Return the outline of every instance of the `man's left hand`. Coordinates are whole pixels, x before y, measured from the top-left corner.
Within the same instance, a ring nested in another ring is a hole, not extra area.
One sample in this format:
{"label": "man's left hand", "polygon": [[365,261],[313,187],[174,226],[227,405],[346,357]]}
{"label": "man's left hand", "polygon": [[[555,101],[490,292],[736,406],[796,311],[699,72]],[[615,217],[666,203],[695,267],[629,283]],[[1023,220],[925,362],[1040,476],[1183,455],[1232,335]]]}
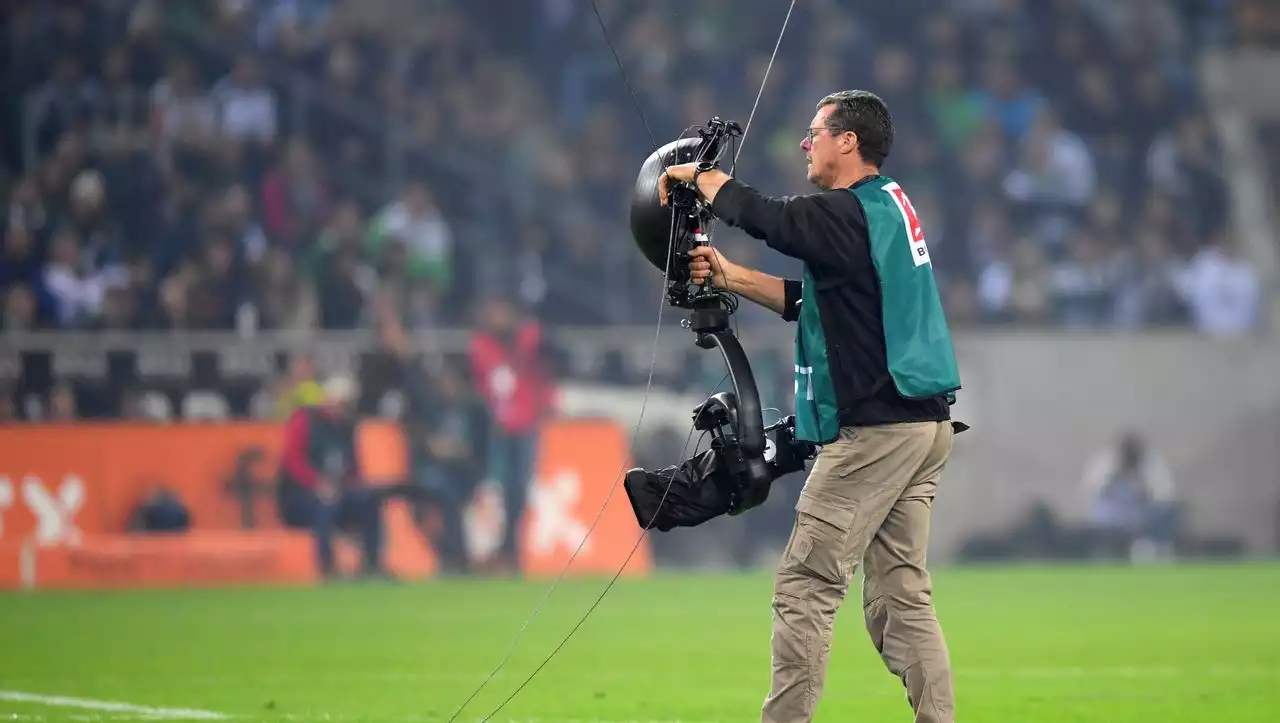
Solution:
{"label": "man's left hand", "polygon": [[[669,191],[671,184],[678,182],[693,183],[698,163],[686,163],[671,166],[660,176],[658,185],[659,199],[662,206],[668,205],[669,199]],[[731,178],[717,167],[697,175],[696,192],[709,203],[713,202],[719,190]]]}
{"label": "man's left hand", "polygon": [[659,199],[662,206],[668,205],[669,199],[669,191],[671,184],[677,182],[692,183],[696,169],[697,163],[686,163],[668,167],[660,177],[658,187]]}

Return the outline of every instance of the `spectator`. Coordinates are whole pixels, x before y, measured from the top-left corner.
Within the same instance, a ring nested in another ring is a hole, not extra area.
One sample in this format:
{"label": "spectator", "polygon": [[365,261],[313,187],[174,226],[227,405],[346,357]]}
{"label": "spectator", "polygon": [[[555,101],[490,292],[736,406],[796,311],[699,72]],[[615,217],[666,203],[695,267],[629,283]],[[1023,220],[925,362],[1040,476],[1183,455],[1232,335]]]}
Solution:
{"label": "spectator", "polygon": [[244,277],[242,267],[235,262],[235,253],[231,240],[222,233],[214,233],[206,242],[199,269],[195,271],[190,300],[194,328],[226,331],[236,327],[236,315],[246,298]]}
{"label": "spectator", "polygon": [[94,330],[128,331],[139,328],[137,296],[127,279],[109,279],[104,283],[101,313],[86,324],[86,328]]}
{"label": "spectator", "polygon": [[67,131],[84,128],[104,109],[104,98],[99,83],[86,77],[83,61],[74,55],[67,54],[61,57],[54,63],[53,76],[36,91],[30,99],[30,114],[37,133],[38,147],[44,150],[52,148],[58,138]]}
{"label": "spectator", "polygon": [[984,87],[977,95],[984,108],[988,119],[997,123],[1006,136],[1018,142],[1030,128],[1036,115],[1043,103],[1043,97],[1026,85],[1018,69],[1009,58],[996,58],[987,62],[984,71]]}
{"label": "spectator", "polygon": [[1093,158],[1087,146],[1080,137],[1063,129],[1055,113],[1046,107],[1037,113],[1021,146],[1018,167],[1006,178],[1005,191],[1014,201],[1035,204],[1053,210],[1065,207],[1078,209],[1084,207],[1093,197],[1096,181]]}
{"label": "spectator", "polygon": [[325,290],[319,302],[319,319],[322,328],[330,330],[354,329],[360,326],[365,319],[366,301],[374,291],[374,273],[360,261],[359,248],[354,245],[343,245],[328,256],[319,276],[317,287]]}
{"label": "spectator", "polygon": [[410,276],[428,279],[439,288],[446,289],[452,284],[453,239],[450,227],[437,206],[431,189],[422,180],[409,180],[398,199],[385,207],[372,218],[366,239],[366,246],[374,265],[382,265],[382,259],[392,246],[400,246],[407,259],[407,270]]}
{"label": "spectator", "polygon": [[291,414],[286,424],[278,481],[277,506],[281,521],[290,528],[310,529],[315,538],[318,567],[324,579],[336,578],[337,570],[333,546],[335,531],[353,528],[358,530],[363,550],[362,572],[365,577],[386,577],[382,556],[383,530],[381,502],[377,493],[363,481],[355,447],[354,406],[357,396],[356,384],[348,377],[339,376],[329,379],[324,386],[324,401],[321,405],[302,407]]}
{"label": "spectator", "polygon": [[296,331],[311,330],[317,327],[319,311],[316,291],[311,281],[303,276],[286,252],[278,248],[272,248],[267,254],[265,263],[254,272],[253,307],[257,317],[257,326],[263,329]]}
{"label": "spectator", "polygon": [[1149,559],[1156,556],[1166,557],[1172,553],[1175,530],[1176,499],[1172,475],[1165,459],[1136,431],[1127,431],[1112,445],[1098,453],[1088,464],[1082,480],[1083,489],[1090,502],[1089,522],[1096,535],[1099,549],[1105,554],[1130,556],[1134,559]]}
{"label": "spectator", "polygon": [[102,274],[90,271],[82,261],[82,253],[78,236],[73,229],[64,228],[54,236],[50,251],[50,260],[45,269],[43,283],[53,300],[53,318],[58,325],[67,328],[79,326],[97,315],[103,302],[105,279]]}
{"label": "spectator", "polygon": [[976,95],[962,84],[962,64],[957,57],[945,57],[935,62],[930,70],[924,105],[938,138],[949,152],[965,147],[980,129],[983,118],[983,105]]}
{"label": "spectator", "polygon": [[1207,235],[1225,224],[1227,217],[1225,185],[1219,151],[1213,139],[1209,120],[1201,114],[1195,114],[1179,122],[1176,126],[1159,135],[1150,147],[1146,159],[1148,172],[1153,189],[1185,209],[1194,209],[1195,213],[1186,219],[1196,233]]}
{"label": "spectator", "polygon": [[360,249],[364,243],[363,212],[359,201],[351,197],[344,197],[336,204],[334,212],[318,235],[315,243],[303,250],[297,257],[299,262],[310,276],[315,277],[321,274],[332,259],[333,254],[341,248]]}
{"label": "spectator", "polygon": [[226,231],[235,242],[235,257],[245,259],[250,266],[255,266],[262,260],[268,249],[268,239],[254,211],[253,200],[248,189],[242,184],[235,184],[227,190],[219,210],[219,226]]}
{"label": "spectator", "polygon": [[154,328],[166,330],[181,330],[191,328],[190,292],[191,276],[190,272],[184,272],[170,277],[161,283],[158,295],[159,307],[156,311],[151,324]]}
{"label": "spectator", "polygon": [[143,249],[133,248],[130,240],[135,238],[146,239],[145,233],[127,236],[122,232],[119,221],[112,214],[112,208],[107,202],[105,184],[102,174],[95,170],[89,169],[80,172],[74,179],[70,188],[70,207],[65,219],[66,227],[78,236],[80,252],[80,265],[87,274],[103,274],[111,278],[125,278],[128,274],[127,261],[131,253],[141,253]]}
{"label": "spectator", "polygon": [[99,144],[118,144],[121,148],[132,149],[140,147],[146,141],[141,131],[147,127],[149,116],[149,104],[145,93],[133,82],[130,50],[127,45],[116,45],[108,51],[103,62],[103,100],[95,121],[94,135]]}
{"label": "spectator", "polygon": [[1153,230],[1145,229],[1139,234],[1135,248],[1129,251],[1122,267],[1116,304],[1117,321],[1123,328],[1134,329],[1167,327],[1185,324],[1188,318],[1187,307],[1179,292],[1178,282],[1182,268],[1167,239]]}
{"label": "spectator", "polygon": [[217,109],[222,134],[228,138],[261,146],[267,146],[274,142],[278,133],[278,114],[276,98],[272,90],[263,83],[258,59],[252,55],[242,54],[234,59],[231,73],[217,82],[210,91],[210,98]]}
{"label": "spectator", "polygon": [[262,0],[255,9],[258,19],[255,30],[255,36],[259,45],[265,48],[269,48],[276,44],[278,35],[285,27],[294,32],[304,32],[321,27],[332,10],[334,4],[332,0]]}
{"label": "spectator", "polygon": [[1113,250],[1103,246],[1098,239],[1086,232],[1074,234],[1068,245],[1067,258],[1055,265],[1050,275],[1050,286],[1055,314],[1060,324],[1068,328],[1101,328],[1110,325],[1112,320],[1113,298],[1116,291],[1116,268]]}
{"label": "spectator", "polygon": [[1258,274],[1243,254],[1235,237],[1225,230],[1215,235],[1212,245],[1196,253],[1181,280],[1180,287],[1191,309],[1192,318],[1196,328],[1213,336],[1233,336],[1254,331],[1259,328],[1262,297],[1262,288]]}
{"label": "spectator", "polygon": [[7,210],[7,228],[21,228],[32,234],[38,234],[46,229],[51,215],[46,199],[41,193],[38,180],[32,175],[27,175],[18,180],[14,187]]}
{"label": "spectator", "polygon": [[3,328],[6,332],[31,332],[40,330],[44,326],[38,317],[35,295],[27,284],[16,284],[9,288],[5,297]]}
{"label": "spectator", "polygon": [[279,244],[293,252],[306,249],[314,242],[315,237],[328,219],[331,200],[329,187],[322,177],[317,160],[311,147],[305,140],[296,138],[288,144],[283,162],[265,176],[262,185],[262,205],[265,228],[272,243]]}
{"label": "spectator", "polygon": [[1008,247],[1002,243],[995,248],[989,260],[979,273],[977,293],[983,316],[989,323],[1034,326],[1043,324],[1049,319],[1051,302],[1049,296],[1048,265],[1039,246],[1030,240],[1025,238]]}
{"label": "spectator", "polygon": [[191,59],[184,56],[176,56],[170,60],[166,75],[153,86],[151,92],[151,126],[166,154],[166,162],[171,171],[200,169],[206,155],[211,152],[218,133],[218,109],[202,87],[196,66]]}
{"label": "spectator", "polygon": [[32,232],[20,225],[8,227],[4,235],[3,261],[0,265],[0,290],[8,289],[20,284],[31,286],[37,295],[38,307],[46,311],[51,310],[53,301],[43,283],[44,276],[41,259],[36,248]]}

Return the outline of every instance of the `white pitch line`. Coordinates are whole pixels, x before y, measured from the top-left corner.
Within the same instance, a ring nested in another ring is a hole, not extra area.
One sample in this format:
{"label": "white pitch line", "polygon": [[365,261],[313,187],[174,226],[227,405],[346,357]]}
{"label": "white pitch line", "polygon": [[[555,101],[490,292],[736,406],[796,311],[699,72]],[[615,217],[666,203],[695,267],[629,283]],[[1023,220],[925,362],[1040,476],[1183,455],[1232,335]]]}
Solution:
{"label": "white pitch line", "polygon": [[65,696],[53,696],[16,691],[0,690],[0,701],[28,703],[57,707],[67,707],[109,712],[126,713],[171,720],[220,720],[229,719],[227,715],[207,710],[180,708],[164,708]]}
{"label": "white pitch line", "polygon": [[[110,720],[118,720],[123,723],[130,723],[141,719],[136,716],[123,713],[116,713],[112,715],[103,715],[95,713],[71,713],[67,715],[60,715],[55,719],[64,722],[68,720],[73,723],[104,723]],[[23,720],[23,722],[44,723],[50,719],[48,714],[40,713],[0,713],[0,722],[7,723],[11,720]],[[153,719],[144,717],[140,720],[151,720]],[[153,720],[161,720],[160,717]]]}

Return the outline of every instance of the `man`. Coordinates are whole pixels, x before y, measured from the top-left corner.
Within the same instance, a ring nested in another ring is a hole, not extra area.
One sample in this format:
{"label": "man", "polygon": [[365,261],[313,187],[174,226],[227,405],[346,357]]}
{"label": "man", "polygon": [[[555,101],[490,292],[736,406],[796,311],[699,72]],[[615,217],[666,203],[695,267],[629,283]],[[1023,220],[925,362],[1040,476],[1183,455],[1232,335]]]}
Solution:
{"label": "man", "polygon": [[1149,446],[1147,440],[1138,431],[1130,430],[1124,432],[1116,442],[1100,452],[1090,461],[1084,472],[1083,487],[1090,500],[1089,520],[1096,545],[1109,555],[1128,555],[1134,562],[1172,557],[1176,533],[1177,504],[1172,473],[1163,455]]}
{"label": "man", "polygon": [[521,567],[519,548],[529,487],[536,472],[539,433],[554,404],[555,389],[547,373],[542,355],[542,329],[535,319],[524,318],[509,300],[492,295],[483,306],[483,327],[473,335],[469,350],[470,378],[492,421],[492,428],[487,437],[492,473],[502,486],[504,501],[504,530],[498,553],[487,565],[495,573],[519,574]]}
{"label": "man", "polygon": [[[440,569],[443,574],[464,574],[470,571],[465,525],[465,512],[484,473],[482,458],[483,438],[487,431],[488,420],[459,369],[445,361],[434,378],[435,387],[431,395],[431,404],[410,426],[415,463],[415,479],[439,513],[440,529],[430,531],[429,537],[440,558]],[[425,510],[419,506],[419,524],[425,520]]]}
{"label": "man", "polygon": [[902,679],[917,723],[949,723],[955,719],[949,654],[935,614],[926,559],[931,505],[953,442],[949,406],[960,379],[919,220],[901,186],[879,173],[895,138],[893,123],[884,101],[866,91],[843,91],[821,99],[801,146],[808,158],[808,179],[821,191],[797,197],[770,198],[715,168],[692,164],[672,166],[660,181],[658,194],[664,206],[674,182],[692,183],[719,218],[805,264],[802,280],[782,279],[733,264],[709,246],[695,249],[690,266],[693,280],[740,294],[798,324],[795,346],[796,438],[823,446],[799,496],[793,529],[776,574],[773,599],[772,686],[761,711],[764,723],[810,722],[824,687],[833,622],[860,560],[864,568],[863,605],[867,630],[886,667]]}
{"label": "man", "polygon": [[337,376],[323,384],[324,403],[300,407],[291,414],[286,423],[284,447],[281,454],[277,503],[281,520],[287,527],[311,529],[316,539],[318,562],[322,577],[329,579],[336,576],[333,542],[334,527],[359,529],[364,554],[363,571],[367,577],[385,577],[381,556],[383,536],[380,498],[377,491],[365,485],[360,477],[356,450],[354,410],[357,386],[349,377]]}
{"label": "man", "polygon": [[[377,325],[385,352],[396,361],[406,402],[402,423],[411,480],[407,495],[413,506],[417,526],[438,555],[440,575],[458,575],[470,572],[465,525],[465,511],[484,472],[482,462],[488,422],[487,416],[457,366],[448,360],[441,360],[439,374],[428,374],[425,358],[415,351],[394,307],[384,298],[376,303]],[[439,514],[440,526],[429,525],[429,513],[433,509]]]}

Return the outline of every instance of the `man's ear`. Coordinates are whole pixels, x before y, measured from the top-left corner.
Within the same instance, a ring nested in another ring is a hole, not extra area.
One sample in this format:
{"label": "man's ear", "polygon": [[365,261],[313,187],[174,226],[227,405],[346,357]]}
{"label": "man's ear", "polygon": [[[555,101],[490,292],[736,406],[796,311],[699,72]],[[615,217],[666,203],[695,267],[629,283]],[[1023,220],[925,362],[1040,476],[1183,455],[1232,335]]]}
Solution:
{"label": "man's ear", "polygon": [[841,134],[841,151],[844,153],[855,153],[859,151],[860,143],[856,132],[850,131]]}

